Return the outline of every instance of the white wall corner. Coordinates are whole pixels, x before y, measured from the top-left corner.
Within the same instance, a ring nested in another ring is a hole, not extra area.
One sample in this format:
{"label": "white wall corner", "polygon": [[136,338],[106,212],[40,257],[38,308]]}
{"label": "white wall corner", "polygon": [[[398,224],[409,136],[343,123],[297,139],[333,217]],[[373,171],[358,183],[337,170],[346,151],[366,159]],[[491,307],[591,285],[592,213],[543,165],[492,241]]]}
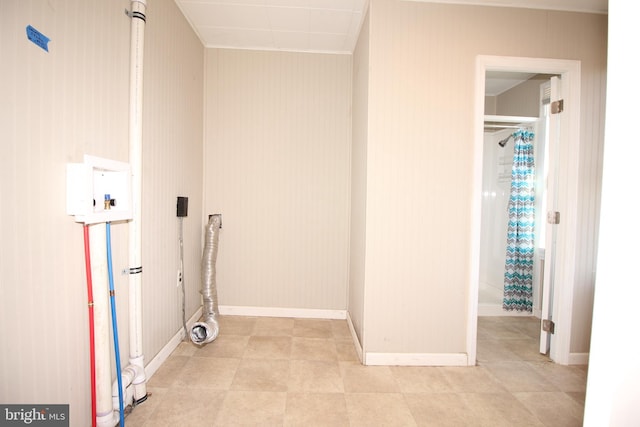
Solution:
{"label": "white wall corner", "polygon": [[589,353],[569,353],[568,365],[588,365],[589,361]]}
{"label": "white wall corner", "polygon": [[349,312],[347,312],[347,321],[354,345],[356,352],[361,363],[365,364],[363,349],[361,344],[359,340]]}

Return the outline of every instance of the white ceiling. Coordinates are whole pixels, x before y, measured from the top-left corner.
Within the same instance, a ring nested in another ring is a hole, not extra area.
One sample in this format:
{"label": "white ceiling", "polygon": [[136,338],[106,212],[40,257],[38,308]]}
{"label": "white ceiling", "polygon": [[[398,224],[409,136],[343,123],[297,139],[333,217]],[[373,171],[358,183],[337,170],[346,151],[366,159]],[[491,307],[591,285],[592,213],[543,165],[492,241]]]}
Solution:
{"label": "white ceiling", "polygon": [[206,47],[215,47],[312,52],[351,53],[355,45],[368,0],[176,0],[176,2],[195,30]]}
{"label": "white ceiling", "polygon": [[492,96],[496,96],[512,88],[536,75],[529,73],[494,71],[487,71],[485,74],[485,95]]}
{"label": "white ceiling", "polygon": [[[175,0],[177,4],[206,47],[334,53],[352,53],[355,45],[369,0]],[[429,2],[468,4],[481,4],[494,6],[519,7],[599,13],[607,13],[609,0],[428,0],[413,0]]]}

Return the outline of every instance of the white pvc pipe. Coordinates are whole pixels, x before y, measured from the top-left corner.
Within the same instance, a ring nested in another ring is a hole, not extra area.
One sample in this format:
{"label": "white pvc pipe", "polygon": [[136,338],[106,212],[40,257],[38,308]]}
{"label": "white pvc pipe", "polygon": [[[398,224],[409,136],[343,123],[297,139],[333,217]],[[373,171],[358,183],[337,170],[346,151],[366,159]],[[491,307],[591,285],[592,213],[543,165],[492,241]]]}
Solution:
{"label": "white pvc pipe", "polygon": [[111,369],[109,299],[108,273],[106,247],[106,227],[105,223],[89,225],[91,266],[93,298],[95,341],[96,389],[96,410],[97,426],[102,427],[114,427],[118,421],[118,412],[114,411],[111,396],[111,386],[112,378]]}
{"label": "white pvc pipe", "polygon": [[134,398],[138,400],[146,398],[146,377],[144,371],[144,358],[142,344],[142,258],[141,249],[142,155],[142,122],[144,37],[146,4],[146,0],[132,0],[131,5],[131,29],[130,96],[129,160],[132,174],[132,206],[133,216],[129,224],[129,265],[130,269],[129,284],[129,328],[130,350],[129,364],[139,367],[135,383]]}
{"label": "white pvc pipe", "polygon": [[[123,387],[124,400],[125,406],[133,404],[136,393],[136,382],[140,377],[144,375],[144,369],[134,365],[130,365],[125,368],[121,372]],[[114,408],[119,408],[119,388],[117,382],[114,382],[112,386],[112,404]]]}
{"label": "white pvc pipe", "polygon": [[[131,41],[129,158],[132,174],[132,205],[133,217],[130,222],[129,239],[129,264],[130,268],[129,293],[129,328],[130,348],[129,365],[122,371],[125,406],[143,402],[147,396],[142,345],[141,266],[141,192],[142,182],[141,175],[142,131],[143,55],[146,0],[131,0]],[[113,427],[119,423],[119,387],[115,381],[111,386],[111,364],[109,338],[109,299],[108,272],[106,248],[106,223],[90,225],[90,247],[93,284],[96,367],[96,417],[98,427]]]}

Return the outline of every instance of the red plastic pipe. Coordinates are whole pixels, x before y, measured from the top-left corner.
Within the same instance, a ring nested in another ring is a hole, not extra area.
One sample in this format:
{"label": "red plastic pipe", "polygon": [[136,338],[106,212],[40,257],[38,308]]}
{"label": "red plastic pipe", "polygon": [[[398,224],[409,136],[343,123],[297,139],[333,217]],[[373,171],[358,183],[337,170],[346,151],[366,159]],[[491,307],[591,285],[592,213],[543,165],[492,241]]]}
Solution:
{"label": "red plastic pipe", "polygon": [[96,427],[97,414],[96,407],[96,390],[95,343],[94,318],[94,307],[92,287],[91,262],[90,257],[89,234],[89,226],[84,224],[84,242],[85,264],[87,284],[89,319],[90,345],[91,395],[92,427]]}

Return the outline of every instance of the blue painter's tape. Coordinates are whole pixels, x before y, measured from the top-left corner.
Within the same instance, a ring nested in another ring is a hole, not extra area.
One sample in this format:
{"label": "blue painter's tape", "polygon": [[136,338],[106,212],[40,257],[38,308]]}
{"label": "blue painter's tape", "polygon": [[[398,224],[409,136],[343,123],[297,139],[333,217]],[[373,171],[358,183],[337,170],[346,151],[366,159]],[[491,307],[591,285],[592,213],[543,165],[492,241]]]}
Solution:
{"label": "blue painter's tape", "polygon": [[26,26],[26,31],[28,39],[38,46],[44,50],[48,52],[48,42],[51,40],[46,36],[30,25]]}

